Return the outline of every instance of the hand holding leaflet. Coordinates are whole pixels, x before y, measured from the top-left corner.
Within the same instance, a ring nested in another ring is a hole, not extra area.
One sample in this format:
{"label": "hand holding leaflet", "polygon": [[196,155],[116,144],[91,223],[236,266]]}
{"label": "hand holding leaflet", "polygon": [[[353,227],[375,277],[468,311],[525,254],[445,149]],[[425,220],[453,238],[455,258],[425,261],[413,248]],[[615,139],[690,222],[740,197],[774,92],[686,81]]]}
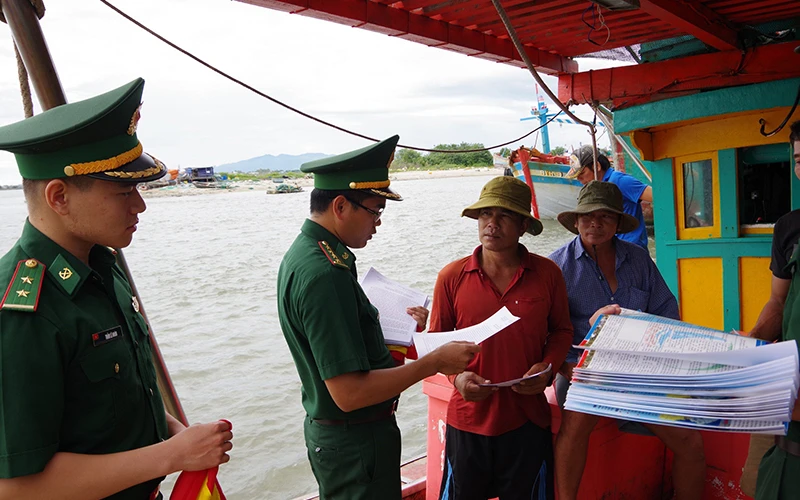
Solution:
{"label": "hand holding leaflet", "polygon": [[414,334],[413,337],[415,346],[420,357],[425,355],[444,344],[453,341],[466,341],[478,344],[489,338],[520,319],[512,315],[510,311],[504,306],[489,318],[479,324],[449,332],[436,333]]}
{"label": "hand holding leaflet", "polygon": [[552,364],[548,364],[546,368],[540,372],[529,375],[525,377],[520,378],[498,383],[478,384],[479,386],[484,387],[509,387],[517,384],[523,381],[529,380],[537,377],[540,375],[550,372],[552,368]]}
{"label": "hand holding leaflet", "polygon": [[429,297],[423,293],[389,279],[371,267],[362,278],[360,283],[371,304],[379,310],[380,316],[379,320],[384,337],[387,343],[405,346],[409,346],[412,342],[412,336],[418,326],[416,320],[406,312],[407,308],[417,306],[428,307]]}

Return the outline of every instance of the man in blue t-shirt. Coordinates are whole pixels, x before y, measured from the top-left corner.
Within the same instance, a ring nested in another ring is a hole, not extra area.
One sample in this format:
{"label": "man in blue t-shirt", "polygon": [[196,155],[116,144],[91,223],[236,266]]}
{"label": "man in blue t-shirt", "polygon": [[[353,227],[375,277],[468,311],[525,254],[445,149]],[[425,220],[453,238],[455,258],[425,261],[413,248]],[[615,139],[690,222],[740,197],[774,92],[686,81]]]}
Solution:
{"label": "man in blue t-shirt", "polygon": [[608,159],[605,155],[597,153],[597,179],[595,179],[593,151],[591,145],[584,145],[573,153],[571,160],[571,168],[566,177],[577,180],[584,185],[593,180],[601,180],[605,182],[610,182],[618,186],[623,195],[623,206],[624,212],[636,218],[639,222],[638,228],[631,232],[617,235],[619,239],[637,244],[647,249],[647,236],[643,214],[640,202],[644,201],[652,203],[652,188],[632,176],[625,173],[619,172],[612,168]]}

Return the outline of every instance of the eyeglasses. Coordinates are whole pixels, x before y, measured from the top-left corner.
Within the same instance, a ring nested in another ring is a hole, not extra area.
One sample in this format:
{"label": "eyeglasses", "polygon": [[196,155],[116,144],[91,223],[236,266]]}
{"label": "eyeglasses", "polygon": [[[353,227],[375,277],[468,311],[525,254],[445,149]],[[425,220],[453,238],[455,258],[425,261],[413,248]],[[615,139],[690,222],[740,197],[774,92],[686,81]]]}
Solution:
{"label": "eyeglasses", "polygon": [[376,211],[369,208],[349,198],[346,199],[351,203],[363,209],[373,215],[375,224],[381,219],[384,209],[385,208],[380,208]]}

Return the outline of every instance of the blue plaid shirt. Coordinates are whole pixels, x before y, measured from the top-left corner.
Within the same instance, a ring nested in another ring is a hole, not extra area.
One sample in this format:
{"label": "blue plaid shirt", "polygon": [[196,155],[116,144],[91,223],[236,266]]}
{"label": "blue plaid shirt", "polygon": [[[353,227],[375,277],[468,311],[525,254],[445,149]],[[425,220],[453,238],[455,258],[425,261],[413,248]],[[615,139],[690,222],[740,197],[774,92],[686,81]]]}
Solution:
{"label": "blue plaid shirt", "polygon": [[[579,235],[549,256],[561,269],[566,283],[571,320],[574,330],[573,345],[579,344],[585,337],[590,328],[589,319],[601,307],[611,304],[617,304],[624,308],[636,310],[674,319],[680,319],[677,302],[647,251],[635,244],[621,240],[615,237],[617,290],[613,294],[595,261],[584,248]],[[577,362],[582,350],[572,348],[567,357],[566,362]]]}

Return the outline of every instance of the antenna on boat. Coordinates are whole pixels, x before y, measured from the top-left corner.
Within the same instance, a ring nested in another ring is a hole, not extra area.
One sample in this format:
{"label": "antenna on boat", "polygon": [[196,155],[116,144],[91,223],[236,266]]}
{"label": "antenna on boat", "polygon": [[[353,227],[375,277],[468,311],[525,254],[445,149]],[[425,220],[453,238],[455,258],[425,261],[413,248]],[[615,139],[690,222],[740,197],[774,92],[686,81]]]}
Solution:
{"label": "antenna on boat", "polygon": [[538,116],[541,127],[540,129],[543,143],[542,144],[542,152],[546,154],[550,154],[550,147],[549,134],[547,126],[548,114],[548,108],[543,96],[540,92],[538,83],[535,84],[536,103],[536,107],[531,110],[533,115]]}

